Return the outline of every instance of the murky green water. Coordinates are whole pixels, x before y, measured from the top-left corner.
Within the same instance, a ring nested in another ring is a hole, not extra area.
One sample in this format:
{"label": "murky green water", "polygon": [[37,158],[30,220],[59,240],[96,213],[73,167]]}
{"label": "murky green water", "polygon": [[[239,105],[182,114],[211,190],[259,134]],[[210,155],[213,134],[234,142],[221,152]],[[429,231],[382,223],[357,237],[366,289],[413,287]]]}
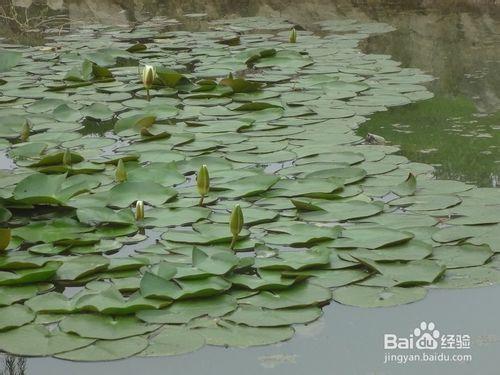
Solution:
{"label": "murky green water", "polygon": [[437,177],[472,182],[482,186],[497,186],[500,172],[500,81],[499,47],[500,43],[498,8],[469,8],[463,9],[423,9],[388,15],[381,10],[382,17],[398,29],[394,32],[369,38],[365,46],[365,51],[376,53],[388,53],[405,66],[419,67],[437,78],[428,86],[436,97],[430,100],[376,114],[361,129],[362,134],[373,132],[388,138],[395,144],[401,145],[403,154],[413,160],[435,165]]}
{"label": "murky green water", "polygon": [[[451,15],[440,10],[405,9],[367,8],[351,7],[348,3],[337,6],[321,4],[298,5],[296,9],[282,4],[256,2],[251,6],[237,2],[230,5],[215,2],[212,8],[208,4],[200,9],[194,4],[187,8],[146,3],[130,9],[130,4],[117,5],[109,3],[72,2],[64,4],[70,10],[62,12],[74,19],[86,18],[120,23],[145,17],[149,10],[159,7],[162,14],[177,16],[185,12],[208,12],[211,19],[227,15],[282,14],[299,23],[304,23],[307,17],[329,18],[333,15],[364,19],[370,18],[394,24],[399,31],[373,38],[364,46],[366,52],[391,54],[406,66],[421,68],[439,78],[429,86],[436,96],[432,99],[377,114],[358,131],[362,134],[370,132],[382,135],[393,144],[401,145],[403,154],[411,160],[436,165],[436,177],[471,182],[484,186],[495,186],[500,171],[499,146],[500,117],[498,113],[499,93],[498,75],[498,39],[498,18],[487,10],[459,9]],[[276,346],[246,350],[206,348],[190,357],[165,358],[154,360],[137,359],[105,364],[76,364],[48,359],[28,359],[26,374],[105,373],[135,374],[147,367],[147,373],[158,374],[168,371],[195,374],[201,371],[210,374],[236,372],[249,374],[261,371],[276,373],[301,373],[311,370],[319,374],[342,373],[421,373],[421,366],[383,365],[382,335],[393,331],[405,335],[423,320],[434,320],[443,331],[453,333],[462,332],[474,336],[473,364],[427,364],[427,368],[441,373],[466,374],[471,372],[489,374],[495,372],[494,349],[498,350],[498,330],[493,312],[499,307],[489,303],[488,308],[478,308],[495,299],[498,287],[479,290],[436,292],[423,302],[387,309],[355,309],[335,304],[326,309],[326,317],[316,324],[299,329],[298,339]],[[204,28],[203,18],[188,18],[189,29]],[[404,27],[410,19],[412,27]]]}
{"label": "murky green water", "polygon": [[388,139],[393,143],[401,146],[403,154],[411,160],[426,163],[435,166],[437,178],[449,179],[475,183],[481,186],[491,186],[496,187],[500,169],[500,157],[499,153],[500,137],[500,111],[490,114],[478,112],[476,107],[470,99],[462,96],[456,97],[438,96],[433,99],[399,108],[395,108],[383,113],[374,114],[371,119],[360,130],[361,134],[372,133],[378,134]]}

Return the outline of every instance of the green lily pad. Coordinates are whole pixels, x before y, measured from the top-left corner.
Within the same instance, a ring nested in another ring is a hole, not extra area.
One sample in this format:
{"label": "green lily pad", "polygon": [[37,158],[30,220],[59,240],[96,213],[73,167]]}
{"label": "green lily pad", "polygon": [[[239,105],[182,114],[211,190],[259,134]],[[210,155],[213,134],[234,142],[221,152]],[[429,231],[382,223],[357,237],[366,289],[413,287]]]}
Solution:
{"label": "green lily pad", "polygon": [[381,261],[385,262],[392,261],[405,261],[420,260],[428,257],[433,251],[431,245],[417,240],[411,240],[402,244],[376,249],[369,250],[367,249],[357,249],[349,252],[350,257],[369,259],[375,261]]}
{"label": "green lily pad", "polygon": [[0,72],[5,72],[11,69],[17,65],[21,60],[22,59],[22,55],[21,53],[16,51],[0,50]]}
{"label": "green lily pad", "polygon": [[207,218],[210,214],[210,210],[206,208],[202,207],[171,208],[163,208],[159,207],[147,211],[145,219],[143,221],[143,225],[147,227],[162,227],[179,226],[194,223]]}
{"label": "green lily pad", "polygon": [[407,288],[395,287],[386,288],[380,287],[363,286],[353,285],[348,285],[334,290],[333,295],[333,299],[338,302],[347,305],[369,308],[374,307],[387,307],[410,303],[418,301],[422,299],[426,296],[427,292],[426,288],[418,287]]}
{"label": "green lily pad", "polygon": [[273,292],[263,291],[256,295],[241,299],[239,303],[249,304],[254,306],[272,309],[278,309],[292,307],[303,307],[311,305],[315,305],[323,303],[331,299],[331,291],[320,286],[305,282],[303,282],[287,289]]}
{"label": "green lily pad", "polygon": [[305,252],[302,251],[298,252],[281,252],[274,257],[257,257],[255,261],[255,267],[265,269],[285,269],[300,270],[308,268],[322,266],[330,264],[330,250],[325,248],[321,248],[317,249],[312,249]]}
{"label": "green lily pad", "polygon": [[69,313],[74,311],[75,307],[73,301],[62,294],[57,292],[51,292],[39,295],[32,298],[25,302],[25,305],[37,313]]}
{"label": "green lily pad", "polygon": [[42,267],[31,269],[16,270],[15,272],[0,271],[0,285],[16,285],[33,283],[49,281],[53,279],[61,263],[52,261],[47,263]]}
{"label": "green lily pad", "polygon": [[21,202],[29,204],[63,204],[68,201],[71,197],[89,190],[94,185],[87,182],[79,182],[72,184],[70,179],[66,179],[66,175],[48,175],[35,173],[27,177],[18,184],[14,190],[13,198]]}
{"label": "green lily pad", "polygon": [[299,209],[308,209],[311,211],[301,212],[299,216],[303,221],[321,222],[344,221],[354,219],[363,218],[375,215],[379,213],[383,210],[383,205],[377,202],[367,202],[354,200],[346,202],[327,202],[305,201],[293,199],[292,202]]}
{"label": "green lily pad", "polygon": [[0,331],[8,330],[22,326],[29,323],[35,319],[35,314],[28,308],[23,305],[17,304],[9,306],[0,308]]}
{"label": "green lily pad", "polygon": [[268,234],[262,238],[266,243],[271,244],[294,246],[300,246],[309,245],[320,242],[327,241],[337,238],[341,232],[341,228],[337,226],[333,227],[320,227],[315,225],[298,222],[294,222],[293,224],[283,225],[273,225],[268,230]]}
{"label": "green lily pad", "polygon": [[83,295],[75,303],[75,308],[81,311],[98,312],[107,315],[123,315],[133,313],[137,311],[159,308],[169,303],[145,298],[138,294],[135,294],[125,299],[122,294],[114,287],[110,287],[100,293]]}
{"label": "green lily pad", "polygon": [[261,345],[266,345],[283,341],[290,339],[294,333],[293,329],[289,327],[248,327],[230,323],[225,321],[218,321],[204,327],[196,328],[194,331],[204,337],[208,345],[236,347],[242,347],[242,348]]}
{"label": "green lily pad", "polygon": [[[228,243],[233,239],[228,225],[201,223],[192,224],[193,231],[180,230],[176,229],[167,231],[162,237],[163,239],[174,242],[179,242],[197,244],[209,244]],[[250,233],[244,228],[239,234],[239,238],[246,238]]]}
{"label": "green lily pad", "polygon": [[191,330],[182,327],[166,326],[158,334],[151,338],[148,348],[141,353],[141,356],[151,357],[152,356],[162,356],[177,355],[192,352],[197,350],[204,346],[205,340],[201,335]]}
{"label": "green lily pad", "polygon": [[500,283],[500,271],[496,268],[484,266],[480,266],[474,267],[459,268],[446,270],[443,277],[439,281],[434,284],[435,287],[440,288],[466,288],[481,287],[495,285]]}
{"label": "green lily pad", "polygon": [[148,325],[133,317],[113,317],[90,314],[70,315],[62,320],[59,326],[63,332],[76,334],[81,337],[108,340],[115,340],[140,335],[154,331],[160,326],[156,325]]}
{"label": "green lily pad", "polygon": [[147,183],[141,182],[126,181],[117,185],[110,189],[105,201],[110,205],[117,207],[124,208],[129,206],[136,201],[141,200],[155,206],[161,205],[176,196],[177,192],[173,189],[165,187],[159,184],[151,182]]}
{"label": "green lily pad", "polygon": [[99,255],[88,255],[84,256],[80,256],[70,257],[64,261],[60,268],[57,271],[57,278],[60,280],[76,280],[103,270],[107,269],[109,264],[109,259]]}
{"label": "green lily pad", "polygon": [[483,265],[486,261],[492,257],[494,253],[491,250],[489,246],[485,245],[479,246],[464,244],[460,245],[454,246],[443,246],[435,247],[431,258],[448,268],[457,268],[477,266]]}
{"label": "green lily pad", "polygon": [[128,338],[113,340],[99,340],[83,348],[66,352],[55,356],[57,358],[75,361],[108,361],[121,359],[130,357],[143,351],[148,345],[148,340],[141,337],[130,337]]}
{"label": "green lily pad", "polygon": [[364,270],[356,269],[334,269],[332,270],[307,270],[303,271],[286,273],[286,275],[298,275],[306,277],[309,277],[309,282],[326,288],[338,287],[354,283],[367,278],[371,275]]}
{"label": "green lily pad", "polygon": [[429,211],[443,209],[454,206],[460,203],[461,199],[455,196],[445,195],[416,195],[414,196],[401,198],[389,202],[390,205],[408,207],[409,210],[416,211]]}
{"label": "green lily pad", "polygon": [[280,272],[266,271],[261,269],[256,275],[238,274],[231,274],[224,277],[234,285],[252,290],[274,290],[285,289],[297,282],[297,278],[293,277],[283,277]]}
{"label": "green lily pad", "polygon": [[216,295],[228,290],[232,285],[220,277],[214,276],[200,279],[178,280],[174,282],[147,271],[141,281],[140,287],[142,295],[147,298],[153,298],[171,300],[181,299],[186,298],[205,297]]}
{"label": "green lily pad", "polygon": [[223,275],[238,265],[239,262],[239,258],[233,254],[228,252],[218,252],[210,255],[199,249],[194,246],[192,256],[193,262],[193,266],[201,270],[209,273],[215,275]]}
{"label": "green lily pad", "polygon": [[185,181],[185,177],[180,173],[177,170],[173,163],[150,163],[150,164],[133,169],[127,172],[127,177],[128,181],[149,183],[150,182],[154,182],[162,185],[166,187],[179,184]]}
{"label": "green lily pad", "polygon": [[224,317],[224,319],[240,324],[256,327],[266,327],[287,326],[291,324],[296,324],[300,323],[304,324],[318,319],[322,313],[320,308],[316,307],[311,307],[288,309],[276,309],[272,310],[253,306],[248,306],[242,305],[235,311]]}
{"label": "green lily pad", "polygon": [[146,310],[135,313],[138,318],[148,323],[163,324],[179,324],[186,323],[195,318],[206,315],[213,317],[217,317],[222,316],[236,309],[237,303],[234,298],[225,294],[209,298],[197,299],[191,299],[176,301],[166,308],[158,310]]}
{"label": "green lily pad", "polygon": [[477,245],[488,244],[494,252],[500,251],[499,241],[500,235],[500,224],[494,225],[464,226],[452,226],[440,229],[432,235],[432,240],[442,243],[447,243],[460,240],[468,239],[468,242]]}
{"label": "green lily pad", "polygon": [[38,287],[35,285],[27,285],[25,286],[6,286],[0,287],[0,306],[7,306],[19,301],[27,300],[36,295],[38,291]]}
{"label": "green lily pad", "polygon": [[135,219],[133,214],[131,210],[127,209],[116,211],[106,207],[86,207],[77,209],[77,216],[79,221],[85,224],[92,225],[107,223],[110,224],[119,224],[129,225],[135,223]]}
{"label": "green lily pad", "polygon": [[40,325],[26,325],[0,334],[0,349],[11,354],[23,356],[48,356],[84,347],[94,342],[93,339],[84,338],[71,334],[64,333],[57,330],[51,331]]}
{"label": "green lily pad", "polygon": [[413,238],[413,234],[382,227],[378,227],[374,228],[355,228],[344,230],[342,233],[342,237],[337,239],[332,245],[332,247],[341,248],[353,248],[358,247],[370,249],[375,249],[387,246],[403,243]]}
{"label": "green lily pad", "polygon": [[427,259],[405,262],[392,262],[388,263],[382,262],[378,262],[362,258],[356,258],[370,268],[388,278],[394,280],[396,286],[409,286],[425,284],[431,284],[444,274],[445,267],[432,260]]}

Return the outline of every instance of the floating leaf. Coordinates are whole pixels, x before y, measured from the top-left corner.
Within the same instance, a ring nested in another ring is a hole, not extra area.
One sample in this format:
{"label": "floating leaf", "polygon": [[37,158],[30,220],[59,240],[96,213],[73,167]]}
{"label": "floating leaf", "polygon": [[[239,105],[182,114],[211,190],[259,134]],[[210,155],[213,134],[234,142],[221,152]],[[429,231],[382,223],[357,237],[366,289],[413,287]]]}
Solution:
{"label": "floating leaf", "polygon": [[462,245],[452,246],[443,246],[435,247],[431,258],[448,268],[458,268],[475,266],[479,266],[485,263],[488,259],[492,257],[494,253],[493,253],[488,245],[479,246],[463,244]]}
{"label": "floating leaf", "polygon": [[204,337],[207,343],[211,345],[237,347],[246,347],[271,344],[290,339],[294,332],[292,328],[288,327],[268,327],[264,328],[258,327],[247,327],[238,325],[223,321],[220,321],[210,326],[195,329],[195,332]]}
{"label": "floating leaf", "polygon": [[1,350],[15,355],[26,356],[47,356],[84,347],[95,341],[92,339],[84,338],[71,334],[64,333],[57,330],[51,331],[40,325],[27,325],[22,327],[10,330],[0,334],[0,346]]}
{"label": "floating leaf", "polygon": [[195,247],[193,249],[193,266],[201,270],[209,273],[215,275],[222,275],[228,272],[236,266],[239,262],[239,258],[231,253],[225,252],[221,252],[215,253],[210,255],[199,249]]}
{"label": "floating leaf", "polygon": [[240,303],[250,304],[250,305],[272,309],[276,309],[292,307],[300,307],[319,304],[328,301],[331,297],[331,292],[327,289],[320,286],[304,282],[281,291],[272,292],[264,291],[256,295],[245,298],[240,300]]}
{"label": "floating leaf", "polygon": [[121,359],[130,357],[143,351],[148,345],[148,341],[141,337],[131,337],[117,340],[99,340],[86,347],[56,355],[57,358],[75,361],[108,361]]}
{"label": "floating leaf", "polygon": [[333,293],[333,299],[338,302],[347,305],[362,307],[384,307],[395,306],[415,302],[424,298],[427,293],[427,289],[420,287],[407,288],[395,287],[387,288],[351,285],[336,289]]}
{"label": "floating leaf", "polygon": [[177,195],[176,191],[170,188],[165,187],[159,184],[150,182],[146,184],[141,182],[125,181],[115,186],[110,190],[106,200],[109,205],[122,208],[127,207],[139,200],[146,202],[152,205],[160,205],[171,199]]}
{"label": "floating leaf", "polygon": [[8,286],[0,287],[0,306],[7,306],[19,301],[26,300],[36,295],[38,291],[38,287],[35,285],[28,285],[26,286],[14,286],[10,287]]}
{"label": "floating leaf", "polygon": [[195,351],[204,346],[205,340],[202,336],[192,330],[181,327],[167,326],[151,339],[147,349],[141,353],[141,356],[162,356],[177,355]]}
{"label": "floating leaf", "polygon": [[21,53],[16,51],[0,50],[0,72],[5,72],[9,70],[15,66],[21,61],[22,55]]}
{"label": "floating leaf", "polygon": [[342,232],[342,237],[336,240],[332,245],[333,247],[340,248],[353,248],[358,247],[371,249],[375,249],[390,245],[394,245],[405,242],[413,238],[413,234],[382,227],[378,227],[376,228],[356,228],[348,229]]}
{"label": "floating leaf", "polygon": [[89,190],[93,185],[91,181],[86,182],[70,179],[66,179],[66,175],[48,175],[35,173],[27,177],[17,184],[13,195],[15,199],[23,203],[32,204],[63,204],[68,201],[71,197]]}
{"label": "floating leaf", "polygon": [[405,262],[407,263],[399,262],[383,263],[361,258],[356,258],[359,260],[370,268],[388,278],[395,281],[395,286],[405,286],[425,284],[430,284],[439,278],[445,272],[445,267],[440,265],[434,261],[428,259]]}
{"label": "floating leaf", "polygon": [[22,326],[29,323],[35,319],[35,314],[28,308],[23,305],[17,304],[9,306],[0,308],[0,331],[8,330],[14,328]]}
{"label": "floating leaf", "polygon": [[286,269],[299,270],[314,267],[329,265],[330,261],[330,250],[325,248],[321,248],[317,249],[313,249],[305,252],[280,252],[276,257],[257,257],[255,261],[255,267],[265,269]]}
{"label": "floating leaf", "polygon": [[308,323],[317,319],[321,316],[321,309],[316,307],[312,307],[289,309],[276,309],[274,310],[250,306],[243,305],[235,311],[223,318],[225,319],[240,324],[256,327],[264,327],[287,326],[291,324]]}
{"label": "floating leaf", "polygon": [[98,255],[88,255],[82,256],[71,257],[65,260],[62,265],[57,272],[57,278],[61,280],[74,280],[90,275],[99,271],[107,269],[109,264],[109,260],[105,257]]}
{"label": "floating leaf", "polygon": [[158,310],[139,311],[136,315],[139,319],[149,323],[164,324],[177,324],[186,323],[195,318],[206,315],[213,317],[217,317],[222,316],[236,309],[237,303],[233,297],[223,294],[222,295],[201,299],[192,299],[177,301],[166,308]]}
{"label": "floating leaf", "polygon": [[152,309],[156,309],[166,305],[168,303],[144,298],[138,294],[134,294],[128,298],[124,298],[120,292],[115,287],[109,287],[109,288],[99,293],[83,295],[75,302],[75,308],[81,311],[97,312],[108,315],[124,315],[133,313],[137,311]]}
{"label": "floating leaf", "polygon": [[73,333],[83,337],[108,340],[114,340],[143,334],[151,332],[157,329],[159,325],[148,325],[133,317],[112,317],[90,314],[80,314],[66,317],[60,324],[61,330],[68,333]]}

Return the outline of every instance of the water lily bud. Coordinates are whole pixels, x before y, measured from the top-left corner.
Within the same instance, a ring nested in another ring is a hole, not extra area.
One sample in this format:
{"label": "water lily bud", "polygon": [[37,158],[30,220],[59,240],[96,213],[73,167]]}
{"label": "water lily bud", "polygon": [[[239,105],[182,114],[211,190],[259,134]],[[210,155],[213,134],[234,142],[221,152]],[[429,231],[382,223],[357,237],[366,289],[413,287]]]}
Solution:
{"label": "water lily bud", "polygon": [[136,202],[135,214],[135,218],[138,222],[139,221],[144,219],[144,205],[143,201],[140,201],[140,200]]}
{"label": "water lily bud", "polygon": [[230,229],[233,236],[233,238],[231,244],[231,249],[233,249],[239,234],[243,228],[244,220],[243,214],[241,208],[239,204],[236,204],[233,209],[231,213],[230,220]]}
{"label": "water lily bud", "polygon": [[71,153],[69,149],[66,149],[63,155],[62,162],[62,164],[68,166],[72,164],[71,161],[72,158]]}
{"label": "water lily bud", "polygon": [[289,42],[292,43],[296,43],[297,41],[297,32],[295,28],[293,27],[290,32],[289,38]]}
{"label": "water lily bud", "polygon": [[115,181],[120,183],[126,181],[127,179],[127,173],[122,159],[119,159],[115,172]]}
{"label": "water lily bud", "polygon": [[208,194],[209,193],[210,185],[210,179],[208,169],[206,165],[202,165],[198,173],[196,181],[197,181],[197,187],[198,191],[202,198]]}
{"label": "water lily bud", "polygon": [[231,71],[228,75],[228,79],[231,80],[233,80],[233,78],[234,80],[233,75]]}
{"label": "water lily bud", "polygon": [[11,229],[9,228],[0,228],[0,251],[1,251],[5,250],[8,246],[11,240]]}
{"label": "water lily bud", "polygon": [[31,131],[31,129],[28,121],[26,121],[23,126],[21,130],[20,137],[19,137],[22,142],[24,142],[28,141]]}
{"label": "water lily bud", "polygon": [[145,65],[142,71],[142,81],[145,88],[149,90],[151,88],[156,77],[156,71],[154,67],[150,65]]}
{"label": "water lily bud", "polygon": [[230,226],[231,232],[233,236],[237,236],[241,231],[243,227],[244,221],[242,210],[239,204],[236,204],[234,207],[230,217]]}

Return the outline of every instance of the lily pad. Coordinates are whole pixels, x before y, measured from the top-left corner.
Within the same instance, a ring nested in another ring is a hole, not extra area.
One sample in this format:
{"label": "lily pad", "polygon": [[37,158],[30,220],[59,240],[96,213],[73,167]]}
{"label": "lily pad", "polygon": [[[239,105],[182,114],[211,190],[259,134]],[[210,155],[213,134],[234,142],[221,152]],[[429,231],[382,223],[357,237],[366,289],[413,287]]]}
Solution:
{"label": "lily pad", "polygon": [[205,340],[202,336],[192,330],[187,329],[182,327],[166,326],[158,334],[151,338],[148,348],[141,353],[141,356],[162,356],[177,355],[195,351],[204,346]]}
{"label": "lily pad", "polygon": [[99,340],[83,348],[66,352],[55,356],[57,358],[75,361],[108,361],[121,359],[130,357],[143,351],[148,345],[148,340],[141,337],[130,337],[128,338],[113,340]]}
{"label": "lily pad", "polygon": [[22,327],[10,330],[0,334],[0,348],[4,351],[15,355],[26,356],[48,356],[80,348],[89,345],[95,341],[94,339],[83,338],[72,334],[68,334],[57,330],[51,331],[40,325],[27,325]]}
{"label": "lily pad", "polygon": [[156,325],[148,325],[133,317],[113,317],[90,314],[80,314],[66,317],[59,325],[62,331],[76,334],[82,337],[107,340],[115,340],[140,335],[154,331],[160,326]]}
{"label": "lily pad", "polygon": [[333,299],[338,302],[347,305],[369,308],[374,307],[387,307],[410,303],[418,301],[424,298],[427,293],[427,289],[420,287],[405,288],[397,287],[392,287],[388,288],[365,286],[349,285],[334,290],[333,295]]}
{"label": "lily pad", "polygon": [[438,263],[442,264],[447,268],[459,268],[477,266],[484,264],[488,259],[492,257],[494,253],[491,251],[490,247],[486,245],[478,246],[474,245],[462,244],[463,245],[451,246],[443,246],[435,247],[433,251],[432,259],[436,260]]}
{"label": "lily pad", "polygon": [[8,330],[10,329],[19,327],[29,323],[35,319],[35,314],[28,308],[23,305],[17,304],[9,306],[0,308],[0,331]]}
{"label": "lily pad", "polygon": [[431,284],[444,274],[445,267],[434,261],[428,259],[405,262],[392,262],[388,263],[382,262],[378,262],[361,258],[356,258],[370,268],[388,278],[394,280],[396,286],[410,286],[424,284]]}
{"label": "lily pad", "polygon": [[219,321],[211,324],[209,326],[197,328],[194,331],[204,337],[208,345],[238,347],[242,348],[261,345],[266,345],[290,339],[294,333],[293,329],[289,327],[249,327],[233,324],[223,321]]}
{"label": "lily pad", "polygon": [[277,291],[273,292],[263,291],[256,295],[241,299],[239,303],[249,304],[254,306],[272,309],[277,309],[293,307],[303,307],[311,305],[315,305],[323,303],[327,301],[331,298],[331,292],[327,289],[320,286],[305,282],[303,282],[281,291]]}
{"label": "lily pad", "polygon": [[382,227],[375,228],[356,228],[348,229],[342,232],[342,237],[337,239],[332,245],[332,247],[341,248],[353,248],[358,247],[370,249],[375,249],[387,246],[403,243],[413,238],[413,234]]}
{"label": "lily pad", "polygon": [[228,295],[224,294],[205,299],[190,299],[177,301],[166,308],[158,310],[154,310],[140,311],[135,315],[140,319],[148,323],[165,324],[177,324],[186,323],[195,318],[206,315],[213,317],[217,317],[222,316],[236,309],[237,303],[235,299]]}
{"label": "lily pad", "polygon": [[276,309],[272,310],[253,306],[247,306],[243,305],[235,311],[223,318],[225,319],[240,324],[256,327],[266,327],[287,326],[291,324],[308,323],[317,319],[321,316],[321,309],[317,307],[312,307],[288,309]]}

